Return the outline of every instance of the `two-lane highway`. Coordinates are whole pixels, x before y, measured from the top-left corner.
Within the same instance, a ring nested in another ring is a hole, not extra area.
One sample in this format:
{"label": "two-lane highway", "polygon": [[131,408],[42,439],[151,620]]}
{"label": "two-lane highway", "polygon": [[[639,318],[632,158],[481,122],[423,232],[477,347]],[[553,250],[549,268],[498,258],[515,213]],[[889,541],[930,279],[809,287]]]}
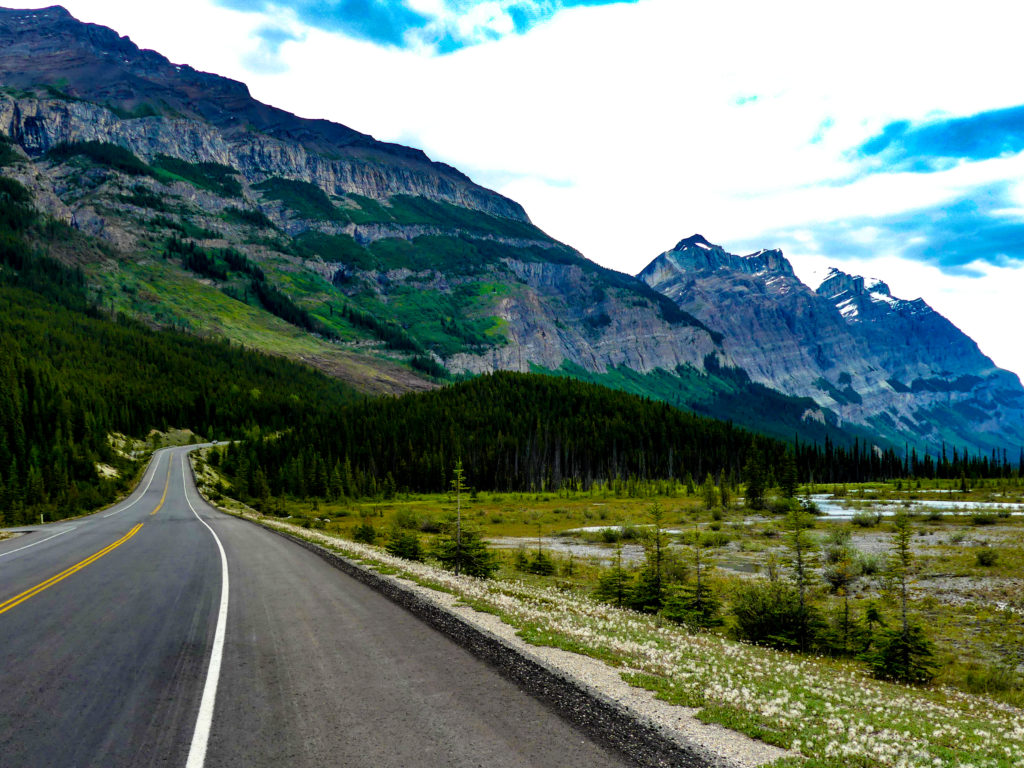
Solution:
{"label": "two-lane highway", "polygon": [[158,453],[135,495],[110,510],[54,527],[44,526],[36,533],[4,542],[0,554],[0,684],[0,752],[3,766],[183,765],[192,736],[212,638],[211,612],[219,595],[220,572],[215,543],[188,508],[180,475],[184,456],[179,450]]}
{"label": "two-lane highway", "polygon": [[158,452],[135,494],[117,506],[89,517],[47,526],[0,544],[0,764],[6,768],[45,766],[374,766],[616,766],[624,764],[483,663],[385,598],[285,539],[211,509],[197,494],[184,448]]}

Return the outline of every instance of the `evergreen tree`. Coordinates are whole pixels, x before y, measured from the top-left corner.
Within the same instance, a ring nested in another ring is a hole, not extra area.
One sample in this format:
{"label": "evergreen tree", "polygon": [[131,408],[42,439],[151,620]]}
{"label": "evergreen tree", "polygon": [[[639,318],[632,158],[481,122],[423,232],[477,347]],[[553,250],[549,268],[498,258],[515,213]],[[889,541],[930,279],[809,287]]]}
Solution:
{"label": "evergreen tree", "polygon": [[746,485],[745,492],[745,503],[748,508],[756,510],[764,509],[764,502],[766,486],[763,462],[763,455],[755,448],[750,451],[743,473]]}
{"label": "evergreen tree", "polygon": [[594,592],[595,598],[603,602],[614,604],[620,608],[630,603],[632,598],[631,591],[632,578],[628,571],[622,567],[622,546],[620,541],[616,546],[615,564],[601,574]]}
{"label": "evergreen tree", "polygon": [[487,547],[477,532],[470,529],[463,529],[458,537],[452,532],[445,533],[436,543],[432,553],[444,569],[480,578],[491,578],[499,567],[496,557]]}
{"label": "evergreen tree", "polygon": [[694,533],[691,558],[694,568],[695,578],[694,582],[673,590],[666,602],[664,613],[667,619],[698,628],[709,628],[720,625],[724,622],[719,615],[721,604],[708,582],[707,573],[712,564],[700,541],[699,530],[695,528]]}
{"label": "evergreen tree", "polygon": [[645,563],[638,576],[637,581],[630,594],[630,606],[637,610],[648,612],[657,612],[664,606],[667,590],[666,567],[671,556],[668,549],[668,537],[664,528],[665,514],[661,505],[655,501],[648,509],[648,516],[652,526],[644,534]]}
{"label": "evergreen tree", "polygon": [[718,506],[718,493],[712,477],[710,473],[708,473],[701,487],[701,493],[705,508],[709,510]]}
{"label": "evergreen tree", "polygon": [[798,473],[795,461],[793,455],[787,451],[782,460],[779,478],[779,489],[783,497],[787,499],[794,498],[798,483]]}
{"label": "evergreen tree", "polygon": [[391,532],[388,543],[385,548],[392,555],[413,561],[423,561],[423,553],[419,538],[414,532],[407,530],[397,529]]}
{"label": "evergreen tree", "polygon": [[[456,521],[456,543],[457,547],[461,552],[462,540],[462,526],[461,503],[462,494],[468,490],[465,481],[465,476],[461,458],[456,463],[451,484],[451,488],[455,495],[456,501],[457,516]],[[456,575],[460,573],[462,561],[461,557],[456,557],[453,562]]]}
{"label": "evergreen tree", "polygon": [[811,643],[813,627],[817,620],[815,613],[810,604],[810,592],[814,577],[814,543],[807,531],[813,523],[811,516],[799,508],[790,510],[785,521],[786,532],[785,539],[787,547],[787,563],[791,571],[792,581],[798,596],[798,611],[794,628],[799,650],[806,651]]}
{"label": "evergreen tree", "polygon": [[934,649],[923,627],[909,619],[909,585],[912,577],[913,559],[911,548],[912,523],[905,511],[899,510],[893,518],[894,533],[889,563],[889,576],[895,590],[900,609],[900,627],[884,630],[878,639],[876,651],[867,658],[876,676],[907,683],[928,683],[935,677],[937,667],[934,658]]}

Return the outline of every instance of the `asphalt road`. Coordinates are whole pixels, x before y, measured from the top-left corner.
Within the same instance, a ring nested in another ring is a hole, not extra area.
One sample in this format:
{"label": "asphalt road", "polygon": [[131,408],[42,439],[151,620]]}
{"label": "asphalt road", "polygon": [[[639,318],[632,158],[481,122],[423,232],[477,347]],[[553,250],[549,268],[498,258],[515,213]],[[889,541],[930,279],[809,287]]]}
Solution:
{"label": "asphalt road", "polygon": [[287,540],[209,508],[197,494],[183,449],[159,451],[135,493],[120,505],[86,518],[45,526],[0,544],[0,766],[7,767],[119,766],[332,766],[384,768],[402,766],[619,766],[625,764],[457,645],[370,589]]}

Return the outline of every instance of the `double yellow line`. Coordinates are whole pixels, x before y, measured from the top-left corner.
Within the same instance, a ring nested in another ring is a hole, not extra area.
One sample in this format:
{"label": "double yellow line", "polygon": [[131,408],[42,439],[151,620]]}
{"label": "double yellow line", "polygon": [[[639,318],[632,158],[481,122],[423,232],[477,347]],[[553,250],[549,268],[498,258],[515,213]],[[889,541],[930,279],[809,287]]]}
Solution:
{"label": "double yellow line", "polygon": [[[125,535],[103,549],[50,578],[11,598],[0,604],[0,614],[4,613],[81,570],[120,546],[129,540],[143,527],[143,523],[138,523]],[[164,490],[160,501],[156,507],[150,514],[155,515],[162,507],[166,500],[174,457],[172,455],[168,462],[168,467]]]}
{"label": "double yellow line", "polygon": [[15,596],[0,604],[0,615],[79,571],[120,546],[134,536],[143,525],[139,523],[130,530],[126,535],[94,554],[56,575],[20,594]]}
{"label": "double yellow line", "polygon": [[169,482],[171,474],[171,470],[173,463],[174,456],[173,455],[169,458],[168,467],[164,490],[160,501],[154,510],[149,514],[155,515],[162,507],[166,499],[169,486]]}

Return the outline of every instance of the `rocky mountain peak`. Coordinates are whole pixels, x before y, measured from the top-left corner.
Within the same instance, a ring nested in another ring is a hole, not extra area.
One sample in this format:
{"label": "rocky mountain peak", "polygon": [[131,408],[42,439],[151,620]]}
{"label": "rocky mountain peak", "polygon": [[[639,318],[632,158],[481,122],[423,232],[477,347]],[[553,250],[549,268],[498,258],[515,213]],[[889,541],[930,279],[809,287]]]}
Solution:
{"label": "rocky mountain peak", "polygon": [[720,249],[722,248],[711,243],[699,233],[695,234],[680,241],[672,250],[677,251],[683,250],[692,247],[698,247],[707,250]]}
{"label": "rocky mountain peak", "polygon": [[887,284],[877,278],[866,278],[862,276],[849,274],[832,266],[817,290],[818,294],[828,298],[834,298],[844,293],[848,293],[852,295],[877,294],[891,297],[891,290]]}
{"label": "rocky mountain peak", "polygon": [[867,316],[875,317],[894,312],[904,314],[921,315],[934,312],[923,299],[905,300],[893,296],[887,283],[875,278],[867,278],[857,275],[851,275],[832,266],[816,292],[821,296],[834,304],[842,316],[849,322],[860,322]]}
{"label": "rocky mountain peak", "polygon": [[654,287],[686,275],[711,273],[724,271],[750,275],[762,275],[795,277],[792,267],[779,249],[766,249],[742,256],[727,252],[722,246],[712,243],[698,233],[680,241],[673,249],[655,258],[638,276]]}

